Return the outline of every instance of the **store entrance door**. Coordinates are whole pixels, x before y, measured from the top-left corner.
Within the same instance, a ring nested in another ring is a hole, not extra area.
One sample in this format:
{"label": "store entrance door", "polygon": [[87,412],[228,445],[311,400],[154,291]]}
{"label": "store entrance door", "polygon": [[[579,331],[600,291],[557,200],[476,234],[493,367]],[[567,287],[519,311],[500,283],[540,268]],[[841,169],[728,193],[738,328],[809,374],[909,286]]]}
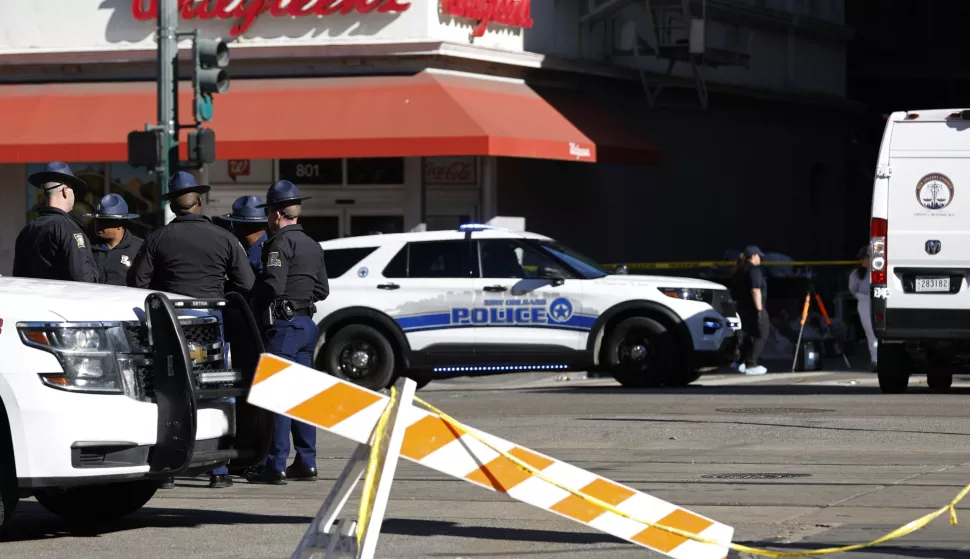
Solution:
{"label": "store entrance door", "polygon": [[379,233],[383,234],[400,233],[404,232],[404,218],[402,213],[392,211],[380,210],[339,209],[328,212],[317,212],[313,215],[302,216],[299,220],[307,234],[317,242],[351,236],[358,236]]}

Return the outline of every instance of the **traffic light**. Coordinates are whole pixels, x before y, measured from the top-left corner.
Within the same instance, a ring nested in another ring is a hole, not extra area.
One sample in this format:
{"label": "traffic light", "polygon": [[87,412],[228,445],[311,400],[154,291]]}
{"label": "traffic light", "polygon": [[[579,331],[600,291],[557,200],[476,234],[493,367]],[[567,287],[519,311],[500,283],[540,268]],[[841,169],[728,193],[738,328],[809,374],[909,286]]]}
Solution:
{"label": "traffic light", "polygon": [[195,168],[200,168],[205,164],[216,162],[216,149],[215,132],[207,128],[201,127],[197,130],[189,133],[188,138],[188,166]]}
{"label": "traffic light", "polygon": [[211,120],[213,115],[213,102],[212,95],[216,93],[223,93],[228,90],[230,79],[226,69],[229,65],[230,57],[228,45],[220,39],[209,39],[196,36],[193,42],[194,73],[193,78],[194,100],[194,113],[196,122],[201,123]]}

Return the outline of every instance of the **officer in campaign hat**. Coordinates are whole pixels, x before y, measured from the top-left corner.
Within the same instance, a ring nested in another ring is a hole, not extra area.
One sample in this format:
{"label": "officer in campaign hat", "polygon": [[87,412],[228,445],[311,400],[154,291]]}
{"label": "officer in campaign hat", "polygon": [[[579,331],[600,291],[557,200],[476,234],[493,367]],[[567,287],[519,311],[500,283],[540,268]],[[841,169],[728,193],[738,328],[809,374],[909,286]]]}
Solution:
{"label": "officer in campaign hat", "polygon": [[128,272],[137,254],[144,242],[141,238],[128,231],[127,223],[132,220],[138,218],[138,214],[129,213],[128,206],[124,198],[117,194],[111,193],[101,198],[93,214],[85,214],[85,217],[94,218],[94,232],[102,243],[91,247],[99,270],[99,282],[105,284],[125,286]]}
{"label": "officer in campaign hat", "polygon": [[[197,298],[224,298],[227,290],[247,293],[252,289],[255,277],[242,246],[233,235],[201,214],[202,203],[201,195],[209,191],[209,185],[198,185],[192,174],[182,171],[175,174],[169,182],[169,192],[165,195],[176,217],[172,222],[150,234],[139,252],[128,278],[129,285],[140,288],[164,291]],[[232,482],[223,468],[210,473],[210,488],[223,488],[231,486]],[[163,489],[173,487],[175,482],[170,478],[162,484]]]}
{"label": "officer in campaign hat", "polygon": [[262,199],[256,196],[243,196],[236,199],[233,204],[231,213],[218,217],[223,220],[229,222],[233,233],[247,251],[248,260],[254,272],[258,276],[261,266],[261,253],[262,247],[267,238],[266,230],[267,220],[265,205]]}
{"label": "officer in campaign hat", "polygon": [[[307,235],[297,222],[302,210],[301,202],[306,199],[290,181],[275,182],[269,189],[265,203],[270,234],[262,249],[262,269],[255,289],[258,313],[265,327],[266,351],[306,366],[312,366],[311,359],[318,337],[318,329],[313,320],[316,302],[326,299],[330,295],[322,248]],[[316,479],[316,432],[315,427],[278,414],[275,418],[274,440],[266,464],[246,475],[251,483],[285,484],[287,480],[312,481]],[[291,430],[297,455],[293,464],[287,468],[286,463],[289,454]]]}
{"label": "officer in campaign hat", "polygon": [[29,184],[43,191],[45,206],[39,210],[39,216],[27,224],[16,239],[13,276],[97,283],[99,274],[89,241],[78,221],[68,213],[73,210],[75,201],[75,189],[83,191],[88,188],[84,181],[75,176],[67,164],[60,162],[50,162],[43,171],[31,174],[28,178]]}

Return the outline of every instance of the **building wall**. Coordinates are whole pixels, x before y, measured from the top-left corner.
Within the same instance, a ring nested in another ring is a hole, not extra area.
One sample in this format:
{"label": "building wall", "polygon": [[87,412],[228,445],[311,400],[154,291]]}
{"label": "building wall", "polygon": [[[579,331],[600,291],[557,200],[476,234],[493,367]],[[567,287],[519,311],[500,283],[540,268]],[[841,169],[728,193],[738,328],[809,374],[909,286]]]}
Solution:
{"label": "building wall", "polygon": [[623,109],[630,123],[658,145],[664,156],[662,167],[653,168],[549,162],[520,159],[499,160],[498,195],[499,215],[524,215],[528,229],[553,236],[604,262],[670,261],[723,258],[725,251],[757,243],[765,250],[784,253],[798,259],[838,259],[853,255],[856,247],[845,247],[846,153],[845,126],[838,112],[794,110],[783,105],[747,103],[720,98],[713,99],[716,108],[703,111],[650,111],[634,91],[599,91],[601,101]]}

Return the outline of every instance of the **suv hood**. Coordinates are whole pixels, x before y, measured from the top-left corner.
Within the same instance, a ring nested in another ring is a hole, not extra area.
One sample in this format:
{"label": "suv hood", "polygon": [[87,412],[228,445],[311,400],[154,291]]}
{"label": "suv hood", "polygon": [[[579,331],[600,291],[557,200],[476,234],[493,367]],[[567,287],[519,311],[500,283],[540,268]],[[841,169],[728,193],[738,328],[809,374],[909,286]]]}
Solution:
{"label": "suv hood", "polygon": [[[124,287],[54,280],[0,277],[0,306],[5,317],[22,321],[45,320],[52,314],[63,320],[72,322],[139,320],[143,319],[145,298],[153,291]],[[189,299],[183,296],[165,293],[170,299]]]}
{"label": "suv hood", "polygon": [[605,285],[621,287],[632,287],[636,288],[653,287],[671,287],[690,288],[714,290],[726,290],[725,286],[721,284],[705,280],[690,278],[671,276],[620,275],[610,275],[592,281]]}

